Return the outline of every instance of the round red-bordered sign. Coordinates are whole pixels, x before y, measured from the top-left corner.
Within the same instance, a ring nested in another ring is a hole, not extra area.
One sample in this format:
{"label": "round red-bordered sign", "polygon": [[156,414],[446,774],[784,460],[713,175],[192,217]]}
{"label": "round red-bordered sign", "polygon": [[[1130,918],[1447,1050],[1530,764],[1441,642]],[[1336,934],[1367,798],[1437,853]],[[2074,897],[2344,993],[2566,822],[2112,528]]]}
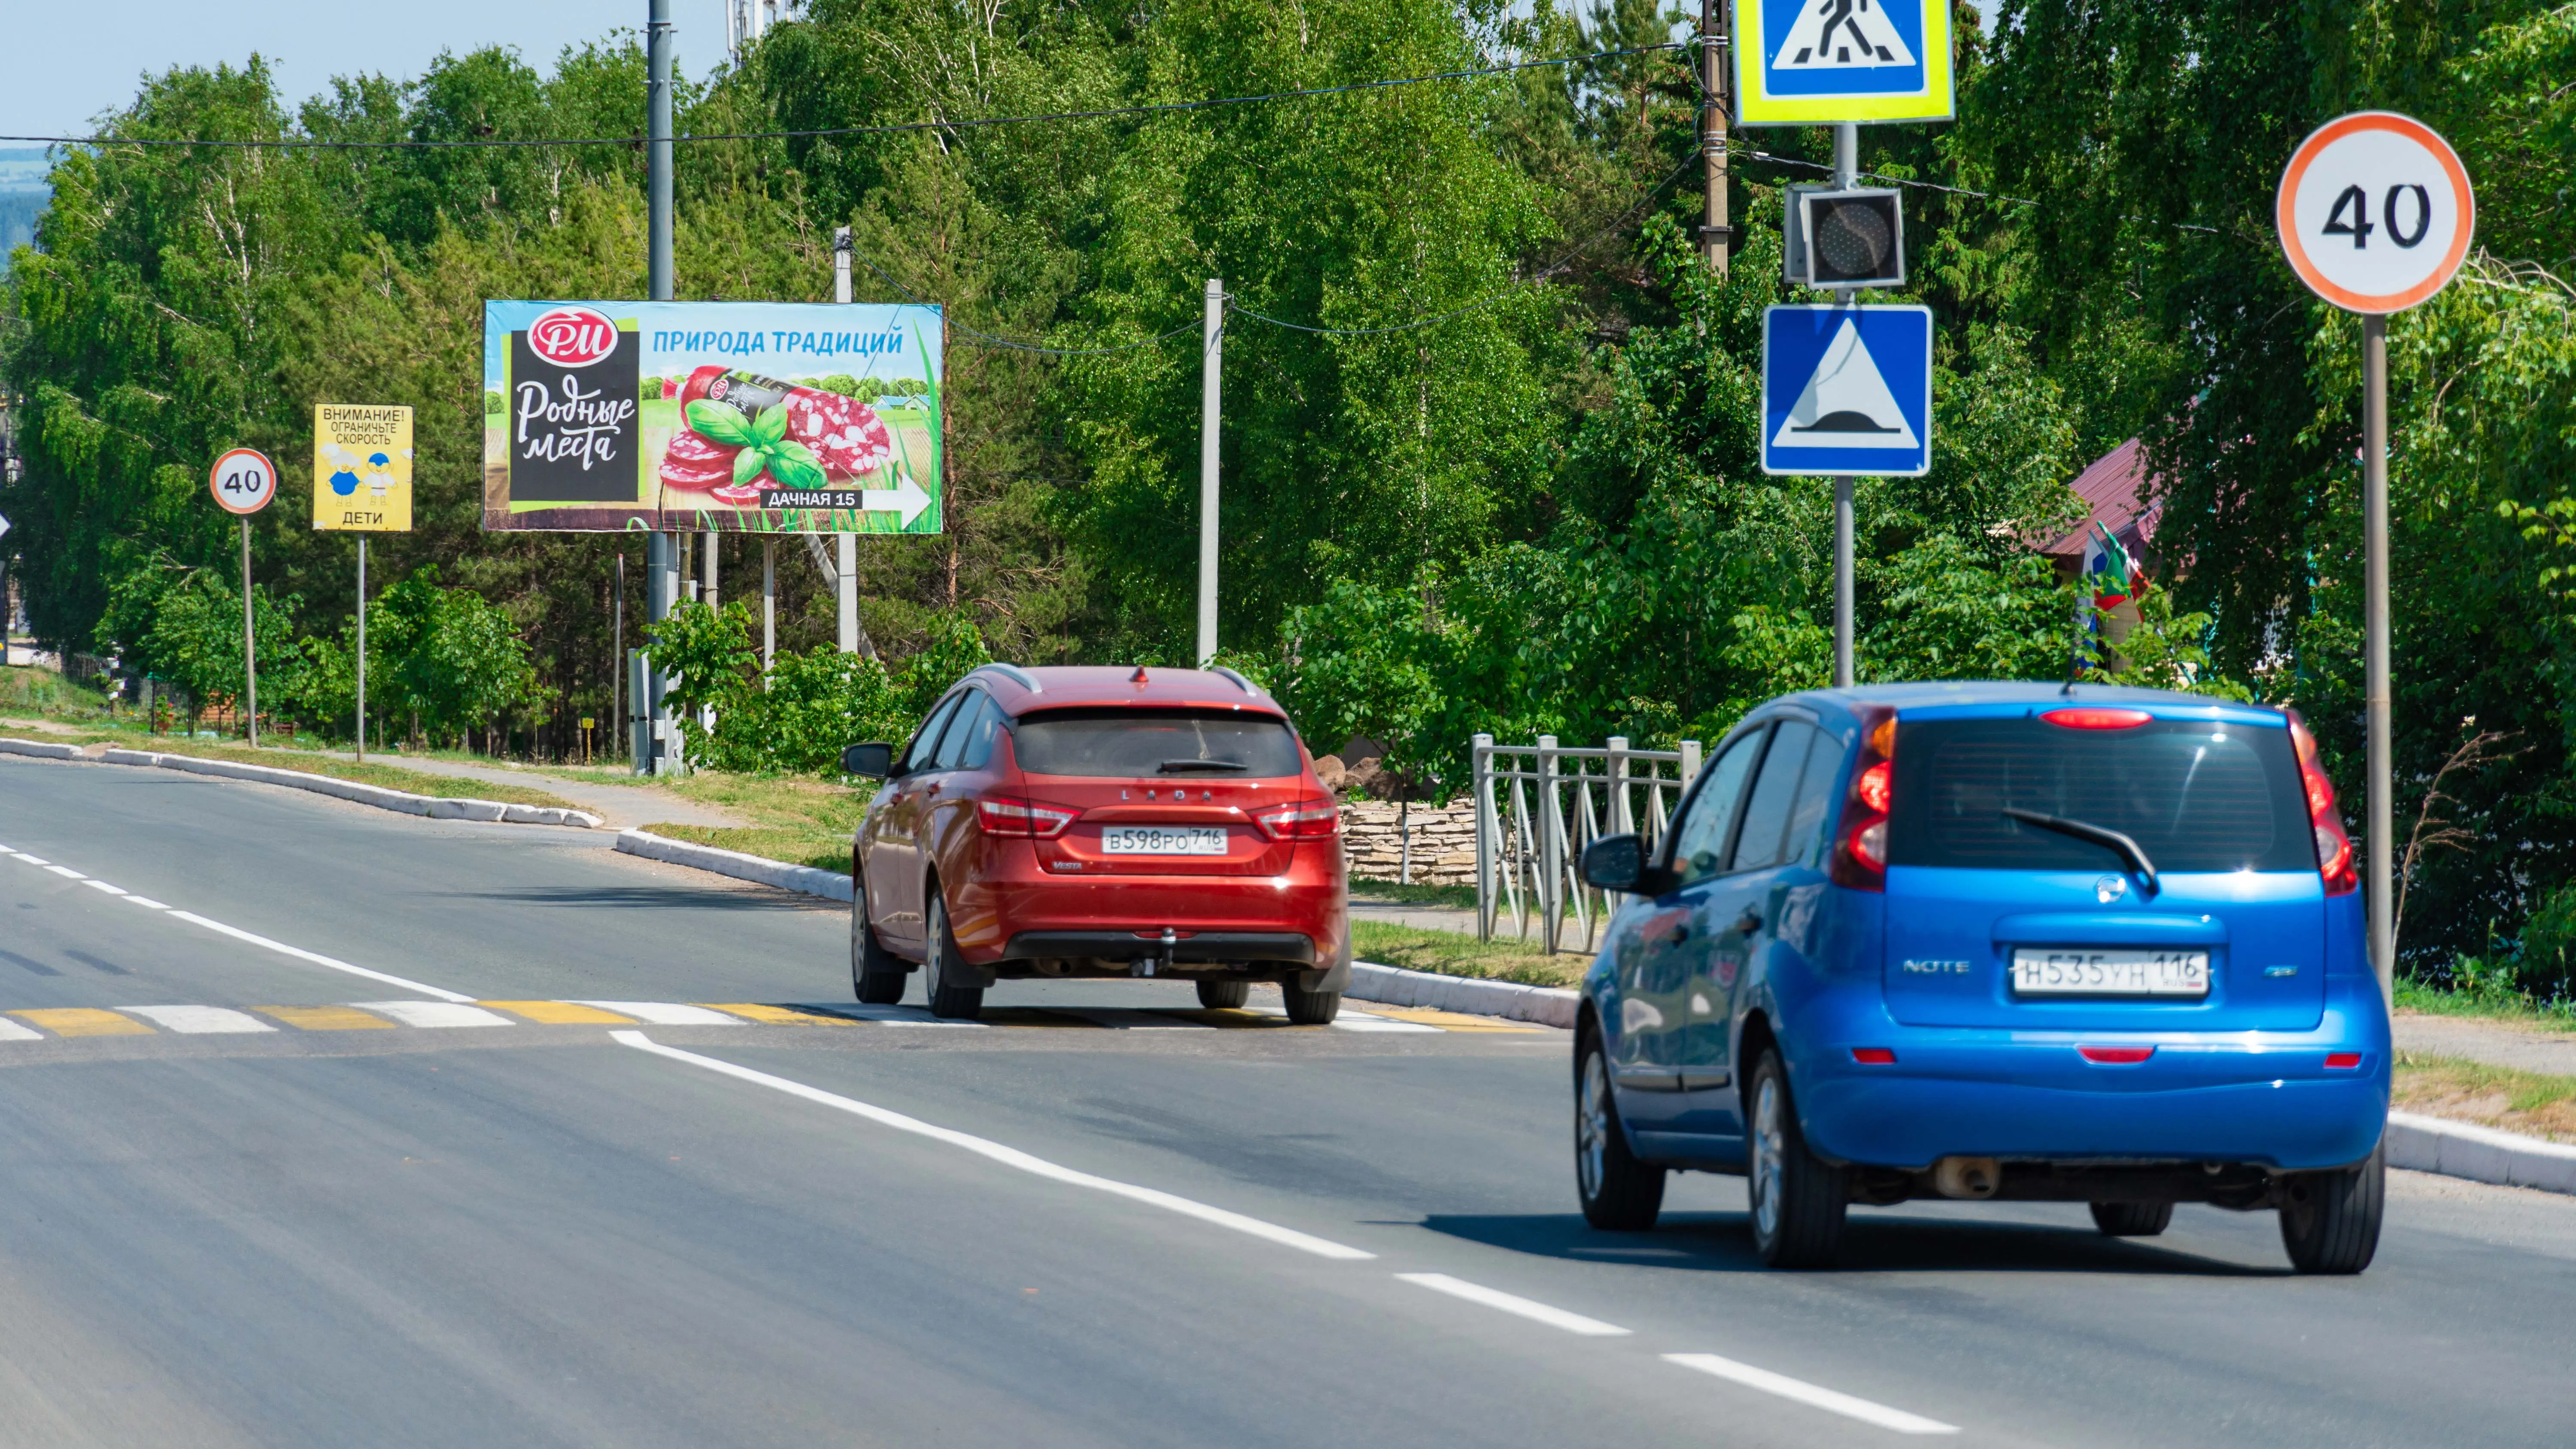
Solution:
{"label": "round red-bordered sign", "polygon": [[219,456],[210,471],[209,482],[215,501],[229,512],[241,515],[256,514],[274,500],[277,489],[277,475],[274,465],[265,454],[251,448],[234,448]]}
{"label": "round red-bordered sign", "polygon": [[2306,285],[2335,306],[2362,314],[2384,314],[2406,310],[2436,295],[2454,276],[2474,239],[2475,203],[2471,183],[2457,155],[2442,137],[2412,117],[2388,112],[2359,112],[2340,117],[2318,128],[2300,145],[2282,176],[2276,198],[2276,224],[2286,258]]}

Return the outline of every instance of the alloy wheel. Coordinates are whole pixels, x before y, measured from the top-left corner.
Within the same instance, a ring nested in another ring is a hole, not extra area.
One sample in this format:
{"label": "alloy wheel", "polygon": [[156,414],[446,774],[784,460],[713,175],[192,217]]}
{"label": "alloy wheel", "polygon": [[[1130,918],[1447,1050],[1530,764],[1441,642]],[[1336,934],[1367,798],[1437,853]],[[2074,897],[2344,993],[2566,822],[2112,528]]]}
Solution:
{"label": "alloy wheel", "polygon": [[1581,1190],[1587,1199],[1599,1198],[1606,1176],[1605,1160],[1609,1138],[1611,1102],[1602,1055],[1597,1049],[1587,1053],[1580,1088],[1577,1123],[1578,1170]]}
{"label": "alloy wheel", "polygon": [[1759,1083],[1756,1096],[1751,1191],[1751,1203],[1757,1233],[1766,1240],[1776,1235],[1780,1226],[1780,1183],[1785,1164],[1786,1146],[1777,1076],[1765,1075]]}

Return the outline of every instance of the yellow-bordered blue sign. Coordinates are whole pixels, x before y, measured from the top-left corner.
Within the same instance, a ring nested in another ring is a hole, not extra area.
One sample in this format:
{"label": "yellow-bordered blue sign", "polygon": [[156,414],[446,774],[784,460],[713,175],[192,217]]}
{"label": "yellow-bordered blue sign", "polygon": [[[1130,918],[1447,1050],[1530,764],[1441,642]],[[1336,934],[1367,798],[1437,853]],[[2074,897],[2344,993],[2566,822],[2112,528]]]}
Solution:
{"label": "yellow-bordered blue sign", "polygon": [[1742,125],[1801,125],[1840,122],[1894,122],[1950,119],[1955,113],[1949,0],[1731,0],[1734,30],[1736,121]]}

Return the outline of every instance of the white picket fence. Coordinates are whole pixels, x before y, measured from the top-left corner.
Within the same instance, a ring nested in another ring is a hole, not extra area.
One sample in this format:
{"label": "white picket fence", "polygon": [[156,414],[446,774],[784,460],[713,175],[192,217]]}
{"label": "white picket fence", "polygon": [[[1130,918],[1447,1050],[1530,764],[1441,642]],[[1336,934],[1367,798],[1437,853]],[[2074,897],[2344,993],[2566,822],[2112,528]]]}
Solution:
{"label": "white picket fence", "polygon": [[[1541,736],[1533,746],[1497,746],[1489,734],[1472,736],[1479,939],[1491,940],[1504,918],[1521,940],[1536,934],[1544,951],[1595,949],[1595,933],[1609,905],[1602,892],[1582,884],[1576,871],[1583,848],[1600,836],[1637,832],[1653,848],[1701,764],[1701,742],[1684,739],[1677,751],[1631,750],[1626,739],[1613,736],[1603,748],[1562,748],[1554,736]],[[1567,940],[1569,926],[1579,935],[1579,948]]]}

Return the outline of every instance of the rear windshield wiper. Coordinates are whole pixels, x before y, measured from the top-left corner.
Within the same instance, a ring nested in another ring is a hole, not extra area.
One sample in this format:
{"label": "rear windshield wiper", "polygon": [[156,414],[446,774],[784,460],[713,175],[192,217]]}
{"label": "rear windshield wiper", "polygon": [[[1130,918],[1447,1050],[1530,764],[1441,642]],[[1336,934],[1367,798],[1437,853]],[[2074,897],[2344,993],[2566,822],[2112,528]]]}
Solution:
{"label": "rear windshield wiper", "polygon": [[2121,832],[2082,821],[2014,807],[2005,807],[1999,813],[2014,820],[2109,848],[2120,855],[2140,878],[2144,894],[2151,897],[2159,893],[2160,888],[2155,868],[2141,846],[2130,836]]}
{"label": "rear windshield wiper", "polygon": [[1209,759],[1168,759],[1159,764],[1160,773],[1175,773],[1205,771],[1232,772],[1243,772],[1250,768],[1246,764],[1233,761]]}

